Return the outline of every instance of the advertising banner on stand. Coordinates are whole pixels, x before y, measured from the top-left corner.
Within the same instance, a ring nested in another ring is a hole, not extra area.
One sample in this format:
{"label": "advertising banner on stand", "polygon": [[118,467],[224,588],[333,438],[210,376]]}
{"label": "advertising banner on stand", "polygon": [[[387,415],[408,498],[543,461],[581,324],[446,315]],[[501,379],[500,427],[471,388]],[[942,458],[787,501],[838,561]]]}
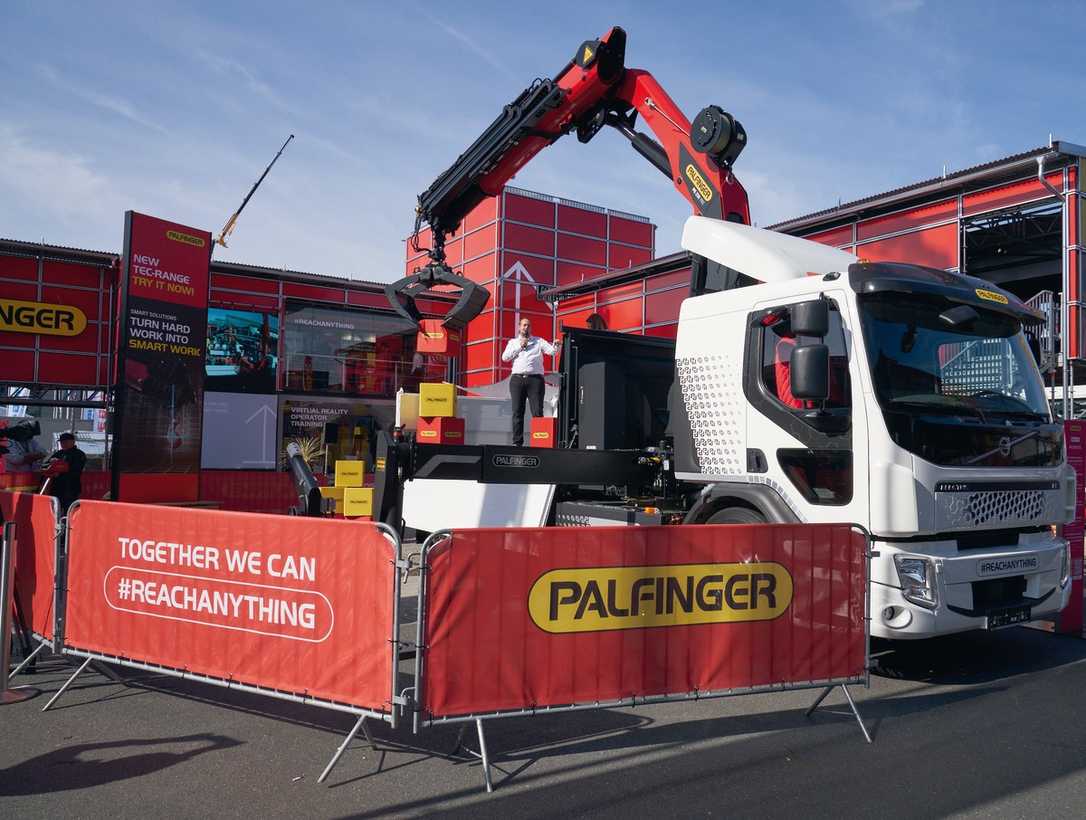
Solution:
{"label": "advertising banner on stand", "polygon": [[391,701],[396,547],[375,524],[108,502],[81,502],[69,516],[66,646],[75,651],[165,667],[197,675],[386,712]]}
{"label": "advertising banner on stand", "polygon": [[211,240],[211,233],[130,211],[126,212],[118,370],[113,456],[113,498],[125,500],[195,500],[198,494]]}
{"label": "advertising banner on stand", "polygon": [[457,530],[427,549],[424,625],[425,668],[421,696],[425,720],[665,696],[694,697],[861,681],[866,677],[866,537],[846,525],[803,525],[540,528]]}

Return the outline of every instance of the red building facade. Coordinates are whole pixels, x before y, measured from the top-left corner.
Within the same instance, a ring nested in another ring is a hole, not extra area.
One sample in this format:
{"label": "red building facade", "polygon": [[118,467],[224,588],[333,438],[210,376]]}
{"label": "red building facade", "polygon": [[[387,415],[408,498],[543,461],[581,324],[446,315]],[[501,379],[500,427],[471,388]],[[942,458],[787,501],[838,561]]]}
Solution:
{"label": "red building facade", "polygon": [[[513,337],[519,316],[531,318],[534,334],[551,339],[561,330],[552,305],[538,297],[539,290],[573,285],[617,270],[635,268],[653,259],[655,248],[655,227],[648,218],[507,186],[500,196],[488,198],[467,215],[458,231],[446,243],[447,262],[455,271],[487,287],[491,295],[485,310],[466,328],[464,357],[461,366],[463,384],[468,387],[492,384],[507,377],[510,368],[499,359],[506,341]],[[405,274],[425,264],[430,232],[425,228],[418,237],[418,251],[411,239],[407,239]]]}

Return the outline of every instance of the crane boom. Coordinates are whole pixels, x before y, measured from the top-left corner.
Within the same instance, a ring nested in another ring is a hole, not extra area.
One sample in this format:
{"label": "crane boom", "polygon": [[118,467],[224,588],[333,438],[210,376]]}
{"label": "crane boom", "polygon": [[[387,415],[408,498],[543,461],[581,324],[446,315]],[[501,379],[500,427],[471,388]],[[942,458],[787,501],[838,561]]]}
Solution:
{"label": "crane boom", "polygon": [[[626,33],[616,26],[599,39],[583,42],[572,60],[552,79],[538,79],[510,103],[470,147],[419,196],[413,240],[416,250],[423,221],[430,226],[429,264],[386,288],[386,294],[395,310],[416,322],[420,316],[414,305],[414,296],[438,284],[461,287],[461,297],[444,321],[450,327],[464,327],[485,305],[489,295],[486,289],[454,273],[445,263],[445,238],[456,230],[467,213],[486,197],[495,195],[534,156],[561,137],[574,131],[584,144],[605,126],[612,126],[628,139],[634,149],[671,180],[677,191],[689,201],[697,215],[750,224],[748,196],[730,169],[747,142],[741,123],[715,105],[704,108],[692,124],[649,71],[625,67]],[[656,138],[636,130],[636,119],[640,116]]]}

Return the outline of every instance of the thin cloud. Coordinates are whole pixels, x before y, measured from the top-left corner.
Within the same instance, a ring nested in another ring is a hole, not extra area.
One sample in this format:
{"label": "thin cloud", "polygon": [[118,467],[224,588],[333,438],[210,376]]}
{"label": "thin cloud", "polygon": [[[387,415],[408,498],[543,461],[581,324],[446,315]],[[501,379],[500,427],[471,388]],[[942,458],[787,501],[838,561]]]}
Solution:
{"label": "thin cloud", "polygon": [[485,47],[463,32],[451,25],[435,17],[424,9],[418,8],[419,13],[434,25],[459,42],[466,48],[485,62],[511,79],[517,79],[517,75],[512,70],[493,55],[492,50]]}
{"label": "thin cloud", "polygon": [[257,74],[235,59],[214,54],[200,48],[196,54],[200,61],[217,73],[241,79],[249,90],[281,110],[293,113],[292,107],[269,85],[259,78]]}
{"label": "thin cloud", "polygon": [[169,131],[160,124],[142,115],[134,105],[122,98],[109,95],[75,84],[68,80],[52,67],[47,65],[38,65],[37,73],[59,89],[91,104],[151,130],[165,134]]}
{"label": "thin cloud", "polygon": [[[80,155],[32,144],[25,136],[10,127],[0,127],[0,200],[22,203],[21,208],[46,214],[67,227],[74,224],[84,228],[84,222],[102,227],[99,223],[102,214],[108,212],[112,219],[122,211],[121,203],[115,200],[115,188],[106,177],[99,173]],[[65,245],[75,241],[72,236],[54,234],[50,239]],[[103,238],[79,239],[95,248],[103,244]]]}

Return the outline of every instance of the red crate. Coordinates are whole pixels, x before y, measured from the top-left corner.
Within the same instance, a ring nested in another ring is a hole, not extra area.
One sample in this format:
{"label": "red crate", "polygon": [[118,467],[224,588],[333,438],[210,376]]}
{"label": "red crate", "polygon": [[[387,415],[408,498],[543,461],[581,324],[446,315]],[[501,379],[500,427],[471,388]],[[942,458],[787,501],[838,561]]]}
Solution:
{"label": "red crate", "polygon": [[416,441],[421,444],[465,444],[465,422],[464,418],[448,417],[436,417],[426,418],[420,417],[417,422],[416,433]]}
{"label": "red crate", "polygon": [[552,448],[557,446],[557,419],[553,417],[540,417],[531,419],[530,432],[530,447]]}

